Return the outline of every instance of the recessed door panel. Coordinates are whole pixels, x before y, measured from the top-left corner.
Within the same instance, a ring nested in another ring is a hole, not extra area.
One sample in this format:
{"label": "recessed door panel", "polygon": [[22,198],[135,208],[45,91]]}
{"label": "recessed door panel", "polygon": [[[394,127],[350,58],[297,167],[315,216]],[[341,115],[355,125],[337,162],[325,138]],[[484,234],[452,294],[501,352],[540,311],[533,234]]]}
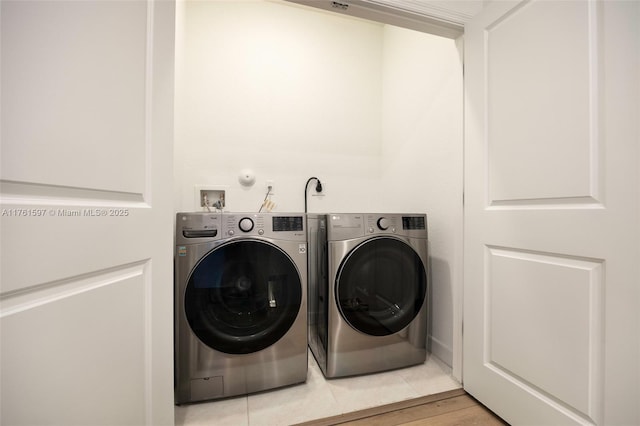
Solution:
{"label": "recessed door panel", "polygon": [[595,9],[594,3],[569,1],[565,2],[534,2],[525,3],[515,8],[487,27],[484,32],[486,56],[486,129],[488,140],[488,190],[490,203],[500,204],[526,201],[540,203],[542,199],[549,203],[573,203],[587,199],[594,203],[598,197],[598,162],[599,158],[598,129],[599,98],[598,93],[598,55],[599,41],[597,37]]}
{"label": "recessed door panel", "polygon": [[511,249],[491,247],[487,249],[487,280],[485,284],[487,293],[486,361],[501,374],[560,405],[565,404],[570,409],[589,419],[596,417],[598,402],[602,386],[603,364],[602,316],[603,312],[603,264],[601,260],[564,257],[546,253],[524,252]]}
{"label": "recessed door panel", "polygon": [[[98,419],[105,424],[145,424],[146,412],[145,365],[150,359],[150,336],[146,335],[146,325],[150,320],[150,312],[144,310],[146,297],[151,282],[148,265],[140,264],[109,271],[103,271],[88,277],[77,277],[64,283],[29,293],[5,298],[2,302],[2,341],[1,349],[2,373],[2,424],[77,424]],[[113,366],[106,375],[104,366]]]}
{"label": "recessed door panel", "polygon": [[149,107],[147,96],[148,70],[148,4],[142,1],[124,2],[30,2],[8,1],[2,7],[3,47],[2,76],[2,127],[3,149],[1,178],[7,181],[63,187],[96,189],[115,192],[140,194],[144,192],[147,166],[145,160],[148,141],[147,117]]}

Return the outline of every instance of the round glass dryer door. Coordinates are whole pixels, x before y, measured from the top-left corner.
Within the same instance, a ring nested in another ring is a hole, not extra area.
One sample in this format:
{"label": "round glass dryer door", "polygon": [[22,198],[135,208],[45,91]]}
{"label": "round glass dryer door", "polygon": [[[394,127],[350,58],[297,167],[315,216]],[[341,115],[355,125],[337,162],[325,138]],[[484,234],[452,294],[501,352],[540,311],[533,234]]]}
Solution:
{"label": "round glass dryer door", "polygon": [[296,267],[288,255],[272,244],[249,240],[228,243],[213,250],[200,261],[190,276],[185,293],[185,313],[191,328],[201,341],[213,349],[230,354],[244,354],[259,351],[278,341],[292,326],[300,309],[302,298],[302,284]]}
{"label": "round glass dryer door", "polygon": [[336,281],[336,294],[340,311],[345,320],[355,329],[369,335],[382,336],[393,334],[408,326],[419,312],[424,302],[426,291],[426,272],[421,260],[416,252],[407,244],[392,238],[382,237],[368,240],[353,249],[345,258],[339,268]]}

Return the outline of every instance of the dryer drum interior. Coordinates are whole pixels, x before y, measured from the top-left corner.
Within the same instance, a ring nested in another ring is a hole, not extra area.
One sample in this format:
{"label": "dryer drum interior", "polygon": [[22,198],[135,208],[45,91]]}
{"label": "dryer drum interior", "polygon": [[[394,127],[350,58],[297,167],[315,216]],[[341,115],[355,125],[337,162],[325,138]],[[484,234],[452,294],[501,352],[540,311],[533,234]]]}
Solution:
{"label": "dryer drum interior", "polygon": [[247,240],[228,243],[213,250],[200,261],[191,274],[185,292],[185,313],[191,329],[202,342],[213,349],[230,354],[245,354],[259,351],[270,346],[284,336],[294,323],[302,303],[302,285],[298,271],[290,257],[274,245],[261,241]]}
{"label": "dryer drum interior", "polygon": [[341,314],[351,327],[368,335],[383,336],[396,333],[408,326],[418,314],[424,302],[427,285],[425,269],[419,256],[409,245],[394,238],[381,237],[368,240],[353,249],[345,258],[339,268],[336,280],[336,298]]}

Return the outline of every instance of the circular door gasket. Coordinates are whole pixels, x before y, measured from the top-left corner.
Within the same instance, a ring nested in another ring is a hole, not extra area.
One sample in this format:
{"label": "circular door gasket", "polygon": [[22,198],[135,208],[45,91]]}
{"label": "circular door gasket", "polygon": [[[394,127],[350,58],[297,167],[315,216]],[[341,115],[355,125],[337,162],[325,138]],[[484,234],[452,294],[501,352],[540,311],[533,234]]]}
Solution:
{"label": "circular door gasket", "polygon": [[187,320],[192,330],[203,343],[216,350],[232,354],[245,354],[259,351],[268,347],[284,336],[294,323],[302,303],[302,285],[298,271],[290,257],[275,245],[263,241],[241,240],[222,245],[205,255],[191,273],[186,287],[184,307]]}
{"label": "circular door gasket", "polygon": [[422,261],[416,252],[407,244],[395,238],[380,237],[367,240],[350,251],[340,265],[335,283],[337,303],[342,316],[352,328],[368,335],[383,336],[396,333],[408,326],[418,314],[425,300],[427,285],[426,272]]}

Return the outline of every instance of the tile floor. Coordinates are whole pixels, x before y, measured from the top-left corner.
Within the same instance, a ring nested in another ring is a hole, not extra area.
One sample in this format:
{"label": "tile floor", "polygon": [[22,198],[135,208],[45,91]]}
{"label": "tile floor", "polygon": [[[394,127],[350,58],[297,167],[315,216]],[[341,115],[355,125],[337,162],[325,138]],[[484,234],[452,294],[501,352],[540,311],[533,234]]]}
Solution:
{"label": "tile floor", "polygon": [[250,395],[209,402],[179,406],[175,406],[175,426],[223,425],[240,426],[268,426],[289,425],[315,419],[332,416],[459,388],[460,384],[450,376],[450,368],[435,357],[429,356],[425,364],[392,371],[347,378],[326,380],[312,355],[309,351],[309,371],[306,383]]}

